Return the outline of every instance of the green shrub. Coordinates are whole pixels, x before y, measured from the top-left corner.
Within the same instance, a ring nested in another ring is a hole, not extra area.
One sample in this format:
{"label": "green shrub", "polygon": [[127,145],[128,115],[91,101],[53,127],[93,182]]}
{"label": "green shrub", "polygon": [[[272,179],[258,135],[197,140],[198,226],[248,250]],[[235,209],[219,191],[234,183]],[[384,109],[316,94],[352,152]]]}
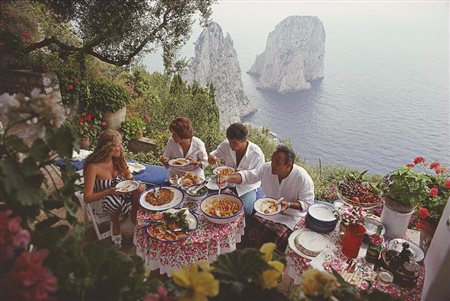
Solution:
{"label": "green shrub", "polygon": [[107,112],[114,112],[126,106],[131,100],[131,96],[127,90],[121,85],[111,81],[104,79],[99,80],[94,80],[90,85],[90,90],[92,98],[92,109],[96,111]]}
{"label": "green shrub", "polygon": [[129,141],[139,137],[140,136],[144,135],[146,131],[146,122],[143,120],[139,118],[131,118],[124,121],[121,126],[121,130],[123,133],[123,140],[125,141]]}

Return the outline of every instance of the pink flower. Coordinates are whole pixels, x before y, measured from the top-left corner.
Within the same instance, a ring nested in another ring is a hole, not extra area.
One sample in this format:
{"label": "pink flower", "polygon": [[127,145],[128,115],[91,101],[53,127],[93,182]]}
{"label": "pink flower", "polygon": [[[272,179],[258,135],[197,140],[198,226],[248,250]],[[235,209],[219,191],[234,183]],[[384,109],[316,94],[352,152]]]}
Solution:
{"label": "pink flower", "polygon": [[48,254],[48,250],[40,250],[35,252],[24,252],[16,259],[12,268],[6,273],[2,279],[2,296],[5,296],[5,300],[33,300],[38,301],[49,300],[50,298],[49,294],[57,290],[57,280],[49,270],[42,265],[44,260]]}
{"label": "pink flower", "polygon": [[430,214],[427,208],[420,208],[418,212],[418,214],[421,219],[425,219],[430,216]]}
{"label": "pink flower", "polygon": [[448,178],[447,178],[445,182],[444,187],[450,189],[450,177]]}
{"label": "pink flower", "polygon": [[148,123],[150,123],[152,119],[153,118],[149,115],[145,114],[144,117],[145,121]]}
{"label": "pink flower", "polygon": [[144,301],[170,301],[171,299],[166,288],[162,286],[159,286],[156,293],[149,293],[144,299]]}
{"label": "pink flower", "polygon": [[425,161],[424,157],[420,156],[416,157],[414,160],[414,164],[416,164],[416,165],[420,163],[425,163]]}
{"label": "pink flower", "polygon": [[436,169],[435,167],[435,173],[438,174],[443,174],[448,171],[446,169],[441,167],[437,167]]}
{"label": "pink flower", "polygon": [[87,114],[86,119],[87,121],[91,121],[92,119],[92,115],[91,114]]}
{"label": "pink flower", "polygon": [[439,167],[441,165],[437,162],[432,162],[430,165],[430,169],[435,169]]}
{"label": "pink flower", "polygon": [[71,84],[70,84],[67,86],[68,90],[73,90],[74,88],[75,87]]}
{"label": "pink flower", "polygon": [[432,187],[434,188],[431,188],[430,192],[430,196],[433,198],[437,196],[439,191],[438,190],[436,187]]}
{"label": "pink flower", "polygon": [[107,122],[106,121],[102,121],[101,124],[101,126],[106,126],[107,124]]}
{"label": "pink flower", "polygon": [[80,82],[79,81],[79,78],[75,78],[72,80],[76,83]]}
{"label": "pink flower", "polygon": [[30,235],[28,231],[24,229],[22,229],[20,225],[21,221],[21,217],[9,217],[13,214],[11,210],[7,210],[5,211],[0,211],[0,262],[4,262],[14,257],[20,249],[25,249],[28,245],[30,241]]}
{"label": "pink flower", "polygon": [[411,168],[413,168],[415,165],[411,163],[409,164],[407,164],[406,167]]}

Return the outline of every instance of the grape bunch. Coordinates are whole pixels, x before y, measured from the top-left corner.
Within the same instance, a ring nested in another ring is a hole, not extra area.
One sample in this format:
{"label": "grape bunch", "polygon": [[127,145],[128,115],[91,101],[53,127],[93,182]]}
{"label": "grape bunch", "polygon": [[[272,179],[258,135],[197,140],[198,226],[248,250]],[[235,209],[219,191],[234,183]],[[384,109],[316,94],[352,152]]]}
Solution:
{"label": "grape bunch", "polygon": [[339,183],[338,187],[341,194],[342,195],[350,200],[354,203],[360,203],[361,205],[368,204],[374,204],[379,202],[378,192],[374,188],[367,184],[362,182],[356,181],[350,182],[343,182]]}

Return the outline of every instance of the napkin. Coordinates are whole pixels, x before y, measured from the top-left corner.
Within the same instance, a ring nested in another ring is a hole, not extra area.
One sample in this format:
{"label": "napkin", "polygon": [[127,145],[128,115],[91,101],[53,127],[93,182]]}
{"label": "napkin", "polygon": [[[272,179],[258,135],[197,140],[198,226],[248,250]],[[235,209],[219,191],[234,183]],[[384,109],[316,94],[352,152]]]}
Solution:
{"label": "napkin", "polygon": [[82,149],[78,152],[77,152],[74,150],[72,154],[72,160],[76,161],[80,161],[85,159],[93,152],[91,151]]}

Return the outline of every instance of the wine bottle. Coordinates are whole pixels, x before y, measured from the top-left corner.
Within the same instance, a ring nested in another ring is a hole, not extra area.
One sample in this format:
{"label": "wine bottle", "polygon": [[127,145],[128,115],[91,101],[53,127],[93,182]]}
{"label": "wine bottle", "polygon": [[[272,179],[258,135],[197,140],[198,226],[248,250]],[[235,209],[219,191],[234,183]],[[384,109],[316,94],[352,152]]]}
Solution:
{"label": "wine bottle", "polygon": [[369,238],[369,245],[366,253],[365,260],[371,263],[376,263],[378,260],[382,249],[382,245],[384,241],[383,236],[381,236],[382,228],[380,224],[377,228],[376,234],[371,235]]}

